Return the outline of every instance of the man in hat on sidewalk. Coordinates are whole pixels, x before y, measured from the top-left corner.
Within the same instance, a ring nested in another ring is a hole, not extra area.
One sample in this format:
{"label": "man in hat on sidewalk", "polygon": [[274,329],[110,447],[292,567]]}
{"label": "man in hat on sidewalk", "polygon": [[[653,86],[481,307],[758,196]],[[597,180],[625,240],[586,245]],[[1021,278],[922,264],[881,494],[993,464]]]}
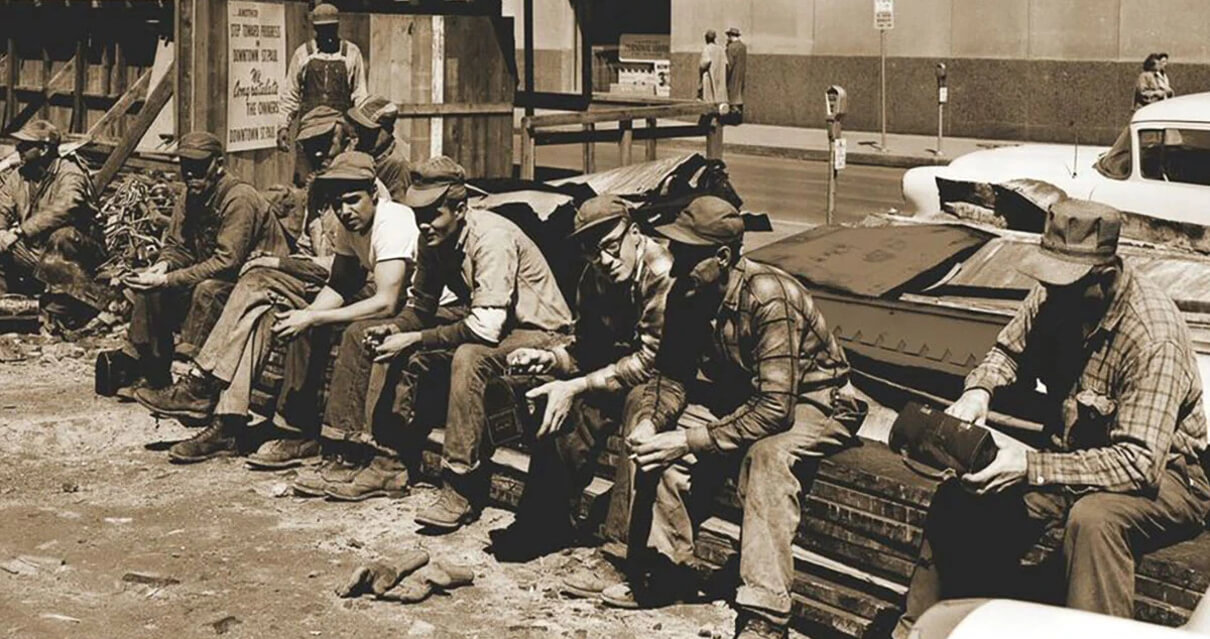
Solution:
{"label": "man in hat on sidewalk", "polygon": [[1199,461],[1207,435],[1200,380],[1189,331],[1178,308],[1163,291],[1116,256],[1122,217],[1118,211],[1099,203],[1068,198],[1050,206],[1038,252],[1017,267],[1038,282],[982,362],[966,377],[964,394],[946,411],[965,422],[984,423],[994,392],[1010,386],[1032,391],[1040,381],[1045,387],[1046,432],[1052,445],[1040,451],[1006,441],[987,468],[960,478],[963,489],[941,491],[933,500],[920,561],[911,580],[906,614],[895,635],[906,636],[910,623],[941,597],[1022,595],[1004,587],[1016,583],[1022,555],[1050,528],[1062,530],[1061,558],[1066,572],[1066,604],[1072,608],[1123,617],[1133,616],[1135,556],[1198,534],[1210,509],[1210,487]]}
{"label": "man in hat on sidewalk", "polygon": [[[644,235],[631,215],[631,205],[615,195],[601,195],[585,201],[576,212],[570,239],[578,243],[588,262],[577,287],[577,313],[573,344],[545,349],[522,347],[507,356],[512,371],[554,375],[560,379],[536,387],[526,394],[532,399],[545,399],[545,409],[537,434],[538,444],[531,452],[530,476],[513,527],[492,533],[492,552],[500,561],[524,561],[559,549],[572,539],[570,504],[594,477],[594,467],[609,436],[621,425],[624,434],[633,429],[637,393],[633,390],[651,377],[664,325],[665,300],[672,283],[672,257],[664,241]],[[618,480],[611,497],[611,516],[606,525],[608,539],[624,540],[629,507],[624,481]]]}
{"label": "man in hat on sidewalk", "polygon": [[[66,263],[75,267],[69,269],[87,286],[104,257],[105,249],[100,225],[97,219],[97,204],[88,171],[74,154],[63,158],[59,153],[61,135],[57,128],[47,120],[33,120],[13,134],[21,160],[20,168],[0,176],[0,293],[43,293],[46,278],[43,272],[49,263]],[[69,312],[74,303],[65,299],[47,307],[48,311]]]}
{"label": "man in hat on sidewalk", "polygon": [[343,113],[367,97],[366,69],[362,53],[356,44],[339,38],[339,10],[331,4],[321,2],[310,14],[316,38],[299,45],[289,63],[279,106],[281,120],[278,132],[278,149],[289,152],[291,145],[291,131],[297,131],[297,119],[317,106],[324,105]]}
{"label": "man in hat on sidewalk", "polygon": [[[290,247],[284,230],[255,187],[226,173],[223,148],[217,136],[207,132],[191,132],[181,137],[176,152],[186,191],[173,213],[157,263],[126,278],[124,282],[135,294],[126,352],[139,360],[139,369],[149,389],[163,388],[171,383],[170,365],[175,353],[188,358],[195,356],[220,314],[242,266],[253,256],[288,256]],[[174,348],[173,333],[180,330],[180,344]]]}
{"label": "man in hat on sidewalk", "polygon": [[739,28],[734,26],[727,29],[726,33],[727,39],[726,51],[727,67],[726,71],[728,103],[728,112],[724,120],[726,124],[741,124],[743,120],[747,49],[746,45],[741,39],[741,33]]}
{"label": "man in hat on sidewalk", "polygon": [[[792,276],[777,268],[741,257],[745,220],[729,202],[710,195],[694,199],[675,221],[655,230],[671,242],[675,282],[668,298],[664,332],[655,378],[644,385],[635,430],[626,438],[630,455],[621,464],[633,464],[637,490],[630,529],[628,559],[634,567],[628,583],[607,587],[600,595],[605,604],[621,607],[657,606],[693,597],[694,517],[689,508],[690,489],[700,497],[712,494],[717,482],[738,464],[738,494],[743,505],[736,635],[747,639],[785,637],[791,611],[791,590],[794,574],[792,544],[801,518],[798,463],[839,450],[852,442],[864,411],[848,384],[849,364],[805,287]],[[715,418],[687,428],[677,424],[689,400],[703,403]],[[699,364],[710,384],[697,385]]]}
{"label": "man in hat on sidewalk", "polygon": [[411,167],[395,137],[395,125],[398,112],[397,106],[386,98],[378,95],[372,95],[348,110],[347,115],[353,127],[357,150],[367,153],[374,157],[377,177],[387,189],[393,201],[403,202],[411,179],[410,175]]}

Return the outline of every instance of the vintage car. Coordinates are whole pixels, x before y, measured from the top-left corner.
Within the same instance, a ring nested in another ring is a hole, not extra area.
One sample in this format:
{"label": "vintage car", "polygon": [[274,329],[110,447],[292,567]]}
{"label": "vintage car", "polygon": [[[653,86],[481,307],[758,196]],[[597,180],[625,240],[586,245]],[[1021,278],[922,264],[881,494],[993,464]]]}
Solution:
{"label": "vintage car", "polygon": [[1137,110],[1112,147],[1098,147],[1051,144],[1025,144],[978,151],[956,158],[947,166],[914,168],[905,173],[902,183],[907,212],[927,216],[943,210],[944,189],[939,189],[938,181],[996,184],[1022,178],[1045,181],[1065,191],[1068,196],[1099,201],[1129,213],[1183,223],[1210,225],[1210,93],[1199,93],[1154,103]]}

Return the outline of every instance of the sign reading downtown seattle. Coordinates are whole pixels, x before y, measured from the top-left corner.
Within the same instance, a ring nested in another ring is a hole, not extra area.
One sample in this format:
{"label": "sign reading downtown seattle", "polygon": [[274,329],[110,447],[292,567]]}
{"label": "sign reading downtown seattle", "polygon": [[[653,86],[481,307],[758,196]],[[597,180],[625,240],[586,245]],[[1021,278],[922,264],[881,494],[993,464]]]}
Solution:
{"label": "sign reading downtown seattle", "polygon": [[228,152],[276,147],[276,132],[279,122],[279,98],[286,72],[284,4],[231,0],[228,4],[228,108],[226,148]]}

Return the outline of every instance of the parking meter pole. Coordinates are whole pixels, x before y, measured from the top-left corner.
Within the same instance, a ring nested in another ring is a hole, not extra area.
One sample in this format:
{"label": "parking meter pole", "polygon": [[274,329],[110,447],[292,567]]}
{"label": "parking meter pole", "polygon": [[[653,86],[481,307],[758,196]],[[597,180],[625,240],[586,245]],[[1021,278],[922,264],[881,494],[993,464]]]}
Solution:
{"label": "parking meter pole", "polygon": [[944,108],[948,99],[947,76],[947,69],[945,63],[938,63],[936,66],[936,73],[938,93],[938,119],[937,142],[936,154],[940,157],[943,153]]}
{"label": "parking meter pole", "polygon": [[842,123],[847,110],[847,94],[843,88],[833,84],[825,92],[826,129],[828,138],[828,171],[826,213],[826,224],[832,224],[834,217],[838,172],[843,167],[842,128]]}
{"label": "parking meter pole", "polygon": [[887,120],[886,55],[886,29],[880,29],[880,99],[881,103],[880,114],[880,128],[881,134],[880,151],[887,152]]}
{"label": "parking meter pole", "polygon": [[938,103],[938,119],[937,142],[937,155],[939,156],[944,155],[943,150],[943,133],[944,111],[944,103]]}

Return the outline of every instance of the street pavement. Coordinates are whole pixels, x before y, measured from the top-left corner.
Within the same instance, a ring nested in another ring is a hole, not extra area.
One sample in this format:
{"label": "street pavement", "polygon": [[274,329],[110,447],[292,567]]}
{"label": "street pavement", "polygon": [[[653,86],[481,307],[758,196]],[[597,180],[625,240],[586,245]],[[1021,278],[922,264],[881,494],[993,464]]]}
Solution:
{"label": "street pavement", "polygon": [[[728,153],[723,154],[733,186],[744,201],[744,210],[767,213],[773,222],[774,233],[752,234],[751,248],[777,240],[825,221],[827,170],[826,162]],[[900,183],[905,169],[887,167],[854,165],[841,171],[838,184],[835,222],[856,223],[869,214],[903,208]],[[582,151],[579,145],[541,146],[537,150],[537,166],[578,171],[582,169]],[[598,171],[619,166],[618,145],[602,143],[595,146]],[[656,153],[661,159],[691,152],[685,148],[661,149]],[[635,161],[641,161],[644,148],[636,143],[634,151]]]}

